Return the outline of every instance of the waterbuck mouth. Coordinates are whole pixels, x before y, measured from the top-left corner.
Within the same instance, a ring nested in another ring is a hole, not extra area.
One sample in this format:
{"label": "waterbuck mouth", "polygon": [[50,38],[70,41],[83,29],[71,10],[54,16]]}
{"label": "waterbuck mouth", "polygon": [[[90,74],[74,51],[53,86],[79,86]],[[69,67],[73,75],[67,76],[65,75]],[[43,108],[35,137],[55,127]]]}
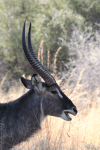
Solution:
{"label": "waterbuck mouth", "polygon": [[77,110],[71,109],[73,110],[67,109],[69,110],[64,110],[64,114],[65,113],[67,118],[69,119],[67,120],[72,120],[72,118],[68,115],[71,114],[75,116],[77,114]]}
{"label": "waterbuck mouth", "polygon": [[69,121],[70,121],[73,119],[68,115],[71,114],[75,116],[77,114],[77,110],[75,109],[70,110],[72,109],[66,109],[68,110],[63,110],[61,116],[62,119]]}
{"label": "waterbuck mouth", "polygon": [[68,121],[71,121],[73,119],[69,116],[68,112],[64,112],[66,116]]}

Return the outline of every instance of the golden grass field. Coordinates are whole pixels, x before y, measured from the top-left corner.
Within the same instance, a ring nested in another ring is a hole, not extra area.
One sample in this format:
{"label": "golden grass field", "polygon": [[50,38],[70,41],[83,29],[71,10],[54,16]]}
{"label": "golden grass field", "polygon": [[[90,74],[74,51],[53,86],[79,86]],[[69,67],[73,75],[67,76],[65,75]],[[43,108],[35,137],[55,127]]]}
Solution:
{"label": "golden grass field", "polygon": [[[70,122],[65,121],[59,118],[51,117],[46,118],[42,125],[42,130],[32,137],[27,141],[22,143],[21,144],[16,146],[13,150],[99,150],[100,148],[100,91],[99,86],[94,92],[93,90],[92,94],[88,91],[85,90],[85,86],[82,84],[80,84],[81,77],[84,70],[84,68],[80,74],[79,79],[73,91],[69,85],[69,83],[70,77],[67,84],[63,86],[61,86],[61,87],[64,92],[74,103],[77,106],[78,112],[77,116],[72,116],[72,121]],[[0,96],[0,102],[2,103],[13,100],[19,97],[24,94],[27,90],[23,87],[21,83],[20,82],[18,86],[17,83],[14,88],[10,88],[7,94],[5,95],[4,96],[1,89]],[[59,82],[60,84],[60,80],[56,80]],[[3,80],[2,83],[0,84],[3,84]]]}

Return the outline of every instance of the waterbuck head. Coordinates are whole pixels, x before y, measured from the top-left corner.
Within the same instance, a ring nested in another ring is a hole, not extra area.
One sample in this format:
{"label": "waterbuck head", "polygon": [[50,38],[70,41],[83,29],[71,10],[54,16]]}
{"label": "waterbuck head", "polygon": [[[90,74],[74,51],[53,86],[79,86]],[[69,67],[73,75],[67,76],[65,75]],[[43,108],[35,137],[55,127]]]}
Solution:
{"label": "waterbuck head", "polygon": [[[34,72],[33,76],[32,76],[31,80],[28,80],[22,77],[21,80],[25,87],[29,89],[33,89],[35,92],[35,93],[41,101],[41,111],[43,111],[44,116],[51,115],[51,116],[55,116],[63,118],[65,120],[70,121],[71,119],[72,118],[68,115],[70,114],[75,115],[77,114],[77,109],[76,107],[68,97],[62,92],[60,88],[56,82],[54,78],[43,66],[39,61],[36,56],[32,47],[31,40],[31,23],[30,23],[28,35],[28,46],[27,48],[25,37],[25,23],[24,23],[22,35],[22,44],[24,52],[29,62],[33,68]],[[41,82],[41,80],[38,75],[40,75],[43,79],[46,82]]]}

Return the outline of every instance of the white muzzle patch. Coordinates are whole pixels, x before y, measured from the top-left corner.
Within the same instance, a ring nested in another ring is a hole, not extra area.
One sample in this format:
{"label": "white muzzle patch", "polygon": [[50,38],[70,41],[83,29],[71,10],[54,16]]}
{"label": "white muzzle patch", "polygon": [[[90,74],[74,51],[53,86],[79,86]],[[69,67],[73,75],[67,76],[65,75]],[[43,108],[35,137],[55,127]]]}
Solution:
{"label": "white muzzle patch", "polygon": [[63,110],[62,113],[60,116],[61,118],[67,121],[71,121],[73,119],[67,114],[69,113],[65,113]]}

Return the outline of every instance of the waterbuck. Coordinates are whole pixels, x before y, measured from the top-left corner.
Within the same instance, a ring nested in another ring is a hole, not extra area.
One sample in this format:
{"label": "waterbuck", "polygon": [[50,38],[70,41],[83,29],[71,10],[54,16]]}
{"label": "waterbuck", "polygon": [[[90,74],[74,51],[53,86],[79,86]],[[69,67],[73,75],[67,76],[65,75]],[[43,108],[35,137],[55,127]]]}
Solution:
{"label": "waterbuck", "polygon": [[[16,100],[8,103],[0,104],[0,150],[6,150],[10,149],[14,146],[26,140],[32,135],[39,129],[41,129],[41,124],[45,117],[49,115],[59,117],[67,121],[71,121],[71,116],[70,118],[69,114],[76,115],[77,111],[76,107],[68,97],[63,93],[53,77],[42,65],[37,58],[33,50],[31,42],[31,23],[30,23],[28,35],[28,47],[27,47],[25,39],[25,23],[24,23],[22,35],[22,44],[24,52],[29,62],[33,68],[34,72],[34,73],[31,78],[31,80],[28,80],[22,77],[21,78],[22,83],[23,83],[26,88],[30,89],[28,92]],[[41,80],[38,75],[39,75],[43,78],[45,82],[41,82]]]}

